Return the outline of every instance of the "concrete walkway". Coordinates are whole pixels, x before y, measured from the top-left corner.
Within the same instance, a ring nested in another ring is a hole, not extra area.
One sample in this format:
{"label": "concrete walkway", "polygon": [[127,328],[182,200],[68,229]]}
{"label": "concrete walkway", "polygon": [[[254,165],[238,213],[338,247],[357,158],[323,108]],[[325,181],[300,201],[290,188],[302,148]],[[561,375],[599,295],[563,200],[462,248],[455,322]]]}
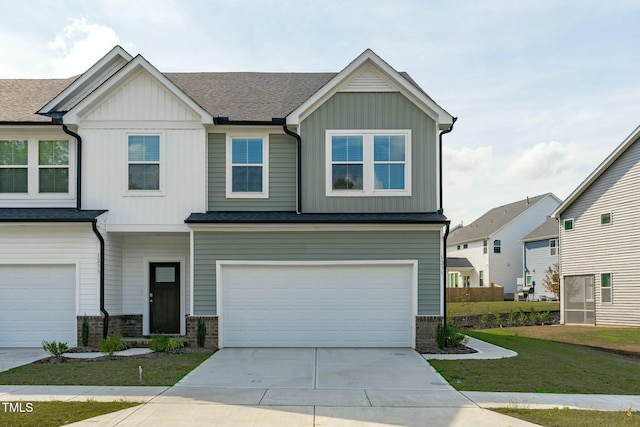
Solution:
{"label": "concrete walkway", "polygon": [[497,358],[514,356],[514,352],[472,339],[467,344],[477,349],[478,353],[463,355],[421,355],[409,349],[222,349],[172,387],[0,386],[0,401],[88,400],[99,401],[127,400],[146,403],[144,405],[72,424],[76,427],[201,425],[220,426],[374,426],[442,426],[453,427],[534,426],[529,423],[492,412],[486,409],[497,407],[546,408],[563,407],[617,411],[640,407],[640,396],[567,395],[563,394],[457,392],[423,359],[442,358]]}

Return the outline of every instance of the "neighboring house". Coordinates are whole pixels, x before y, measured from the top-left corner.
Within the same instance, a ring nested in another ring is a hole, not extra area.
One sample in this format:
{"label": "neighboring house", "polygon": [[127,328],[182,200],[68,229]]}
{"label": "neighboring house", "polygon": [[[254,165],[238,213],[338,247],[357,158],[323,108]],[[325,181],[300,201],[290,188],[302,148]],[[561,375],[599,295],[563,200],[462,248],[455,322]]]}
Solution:
{"label": "neighboring house", "polygon": [[524,285],[528,287],[533,287],[534,291],[529,298],[534,300],[547,299],[557,299],[556,295],[545,288],[544,281],[547,270],[559,262],[558,227],[558,223],[556,219],[548,217],[545,222],[522,239],[523,261],[524,268],[522,276]]}
{"label": "neighboring house", "polygon": [[141,56],[133,57],[117,46],[79,78],[61,80],[0,80],[0,285],[4,292],[0,308],[0,346],[39,346],[43,339],[77,343],[82,320],[90,321],[93,342],[111,331],[134,337],[157,332],[186,335],[193,344],[199,319],[206,323],[209,346],[404,346],[426,348],[434,344],[436,325],[442,322],[444,300],[443,241],[448,220],[442,213],[440,157],[442,134],[451,130],[455,119],[431,99],[407,74],[398,72],[368,49],[339,73],[162,73]]}
{"label": "neighboring house", "polygon": [[447,254],[452,258],[466,258],[473,266],[473,271],[465,270],[458,271],[448,267],[449,277],[457,271],[461,277],[469,276],[469,287],[481,287],[496,284],[503,287],[505,298],[512,298],[517,290],[517,278],[521,277],[523,269],[521,239],[544,222],[546,217],[560,204],[560,200],[550,192],[542,195],[528,198],[492,209],[470,224],[456,230],[449,234],[447,241]]}
{"label": "neighboring house", "polygon": [[638,127],[580,184],[552,215],[559,220],[561,295],[561,322],[569,324],[598,324],[640,326],[640,288],[637,281],[640,276],[640,222],[638,213],[640,209],[640,127]]}

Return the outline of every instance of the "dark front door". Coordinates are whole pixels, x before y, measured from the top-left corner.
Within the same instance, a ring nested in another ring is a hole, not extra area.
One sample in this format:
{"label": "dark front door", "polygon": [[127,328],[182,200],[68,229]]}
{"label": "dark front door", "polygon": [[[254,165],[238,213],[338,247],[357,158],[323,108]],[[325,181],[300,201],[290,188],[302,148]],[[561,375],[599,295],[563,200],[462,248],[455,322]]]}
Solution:
{"label": "dark front door", "polygon": [[180,334],[180,263],[150,263],[150,292],[149,296],[150,310],[150,333]]}

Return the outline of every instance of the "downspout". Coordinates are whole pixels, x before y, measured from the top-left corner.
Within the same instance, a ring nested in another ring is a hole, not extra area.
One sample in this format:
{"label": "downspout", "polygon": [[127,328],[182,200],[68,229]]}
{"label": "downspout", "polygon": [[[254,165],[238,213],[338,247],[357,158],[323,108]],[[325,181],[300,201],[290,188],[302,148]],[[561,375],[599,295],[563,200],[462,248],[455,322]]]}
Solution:
{"label": "downspout", "polygon": [[296,214],[302,214],[302,203],[301,180],[301,144],[302,140],[300,135],[288,129],[286,123],[283,125],[283,129],[286,134],[291,136],[295,138],[297,142],[297,189]]}
{"label": "downspout", "polygon": [[[443,236],[443,329],[445,332],[445,340],[447,335],[446,331],[447,325],[447,299],[446,295],[447,289],[447,248],[446,244],[450,229],[450,225],[448,221],[445,226],[445,232]],[[446,347],[446,341],[445,344]]]}
{"label": "downspout", "polygon": [[443,135],[451,132],[457,120],[457,117],[453,117],[451,126],[447,129],[442,131],[439,135],[439,206],[438,213],[441,214],[444,212],[443,207],[443,155],[442,151],[443,147],[442,140],[443,142]]}
{"label": "downspout", "polygon": [[104,315],[103,328],[103,338],[107,338],[108,333],[109,321],[109,314],[105,308],[105,291],[104,287],[105,277],[105,268],[104,264],[105,258],[105,244],[104,239],[97,227],[97,218],[92,223],[92,228],[94,233],[98,239],[100,243],[100,312]]}
{"label": "downspout", "polygon": [[76,169],[76,209],[81,210],[82,203],[81,202],[81,192],[82,188],[81,183],[82,161],[82,139],[80,135],[68,129],[68,127],[64,124],[62,124],[62,130],[67,134],[75,138],[77,142]]}

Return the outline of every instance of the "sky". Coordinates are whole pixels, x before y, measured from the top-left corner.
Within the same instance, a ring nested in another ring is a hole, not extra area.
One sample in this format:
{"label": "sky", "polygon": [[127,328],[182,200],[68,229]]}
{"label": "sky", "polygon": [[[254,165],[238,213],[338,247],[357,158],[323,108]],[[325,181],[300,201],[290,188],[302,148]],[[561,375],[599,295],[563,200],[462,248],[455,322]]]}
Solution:
{"label": "sky", "polygon": [[444,212],[453,224],[468,224],[493,207],[550,191],[564,200],[640,123],[640,1],[628,0],[446,0],[333,0],[67,0],[57,1],[24,0],[4,3],[0,23],[0,78],[63,78],[82,73],[117,44],[133,55],[141,54],[162,72],[217,71],[338,72],[369,47],[398,71],[406,71],[443,108],[458,119],[452,132],[444,136]]}

